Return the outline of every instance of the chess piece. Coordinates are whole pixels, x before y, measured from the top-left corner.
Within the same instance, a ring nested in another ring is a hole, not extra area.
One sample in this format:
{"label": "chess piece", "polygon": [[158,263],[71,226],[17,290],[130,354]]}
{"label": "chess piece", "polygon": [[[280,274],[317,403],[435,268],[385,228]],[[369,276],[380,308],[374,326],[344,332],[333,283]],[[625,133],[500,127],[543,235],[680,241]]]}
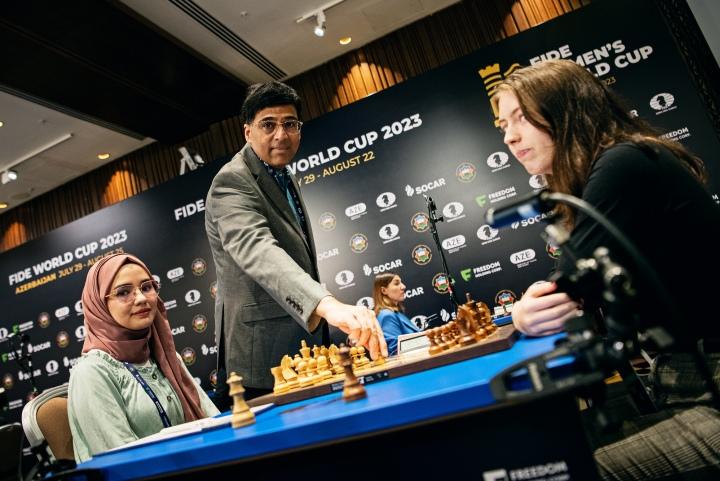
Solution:
{"label": "chess piece", "polygon": [[360,369],[364,369],[368,367],[369,367],[370,361],[366,355],[366,351],[364,347],[362,346],[357,346],[357,365]]}
{"label": "chess piece", "polygon": [[328,350],[328,358],[332,367],[332,371],[334,375],[340,375],[344,374],[344,369],[341,364],[339,356],[339,351],[336,345],[332,344]]}
{"label": "chess piece", "polygon": [[304,338],[301,342],[301,346],[300,350],[299,350],[301,354],[303,359],[307,361],[309,358],[310,360],[310,354],[311,350],[308,346]]}
{"label": "chess piece", "polygon": [[244,399],[244,394],[245,390],[242,384],[242,377],[233,371],[227,379],[227,383],[229,386],[229,394],[233,399],[233,405],[231,423],[233,428],[237,428],[252,424],[255,422],[255,416],[248,406]]}
{"label": "chess piece", "polygon": [[348,402],[366,398],[367,394],[363,385],[359,382],[354,373],[352,365],[353,363],[350,357],[350,349],[344,346],[339,351],[340,361],[345,373],[345,377],[343,391],[343,399]]}
{"label": "chess piece", "polygon": [[442,341],[440,335],[441,331],[440,328],[433,328],[425,331],[428,338],[430,342],[429,353],[432,356],[440,353],[444,350],[441,344]]}
{"label": "chess piece", "polygon": [[270,368],[274,378],[274,383],[273,394],[283,394],[289,390],[288,384],[283,377],[282,372],[282,367],[280,366]]}
{"label": "chess piece", "polygon": [[282,358],[280,366],[281,368],[281,373],[283,378],[287,384],[288,390],[294,389],[298,387],[298,377],[297,373],[293,369],[293,361],[287,354]]}
{"label": "chess piece", "polygon": [[317,368],[316,383],[320,383],[332,377],[332,373],[329,369],[328,362],[326,356],[320,355],[317,360]]}
{"label": "chess piece", "polygon": [[308,376],[308,367],[309,369],[308,361],[302,360],[301,361],[298,366],[298,376],[299,387],[303,388],[312,385],[312,378]]}

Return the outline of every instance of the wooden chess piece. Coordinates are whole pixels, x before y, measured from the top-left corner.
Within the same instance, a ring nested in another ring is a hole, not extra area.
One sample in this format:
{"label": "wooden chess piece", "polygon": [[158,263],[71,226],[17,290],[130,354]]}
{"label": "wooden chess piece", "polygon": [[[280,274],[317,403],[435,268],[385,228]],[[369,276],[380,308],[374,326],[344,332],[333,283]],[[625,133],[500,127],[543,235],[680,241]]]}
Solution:
{"label": "wooden chess piece", "polygon": [[441,328],[433,328],[425,331],[426,335],[430,341],[429,354],[432,356],[440,353],[444,350],[440,344],[442,341],[440,337]]}
{"label": "wooden chess piece", "polygon": [[332,377],[332,373],[329,369],[328,362],[326,356],[320,355],[317,360],[317,368],[316,383],[320,383]]}
{"label": "wooden chess piece", "polygon": [[366,351],[364,347],[362,346],[358,346],[357,349],[357,366],[362,369],[369,367],[369,365],[370,361],[366,355]]}
{"label": "wooden chess piece", "polygon": [[303,359],[307,361],[310,357],[310,354],[311,350],[308,346],[305,340],[303,340],[305,339],[301,340],[301,346],[300,350],[299,350],[301,354]]}
{"label": "wooden chess piece", "polygon": [[365,389],[354,374],[352,365],[353,363],[350,357],[350,351],[347,347],[343,346],[339,351],[340,360],[345,372],[345,377],[343,391],[343,399],[348,402],[366,398],[367,394]]}
{"label": "wooden chess piece", "polygon": [[293,370],[293,361],[288,355],[284,355],[282,359],[280,364],[282,376],[287,384],[288,391],[294,389],[298,387],[298,377],[297,373]]}
{"label": "wooden chess piece", "polygon": [[237,428],[252,424],[256,421],[254,413],[250,409],[244,399],[244,394],[245,390],[242,384],[242,377],[232,371],[226,382],[229,386],[229,394],[233,399],[233,405],[231,423],[233,428]]}
{"label": "wooden chess piece", "polygon": [[288,391],[289,389],[287,382],[284,379],[282,373],[282,366],[271,367],[271,372],[274,377],[274,381],[273,394],[282,394]]}

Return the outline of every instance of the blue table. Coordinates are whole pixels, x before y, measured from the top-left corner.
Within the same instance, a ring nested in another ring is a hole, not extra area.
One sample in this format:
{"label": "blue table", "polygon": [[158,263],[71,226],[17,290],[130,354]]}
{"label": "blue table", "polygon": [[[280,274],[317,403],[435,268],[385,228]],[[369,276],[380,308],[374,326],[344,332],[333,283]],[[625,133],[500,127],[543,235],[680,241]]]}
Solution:
{"label": "blue table", "polygon": [[[580,479],[594,479],[592,461],[577,421],[577,411],[572,398],[546,400],[540,410],[532,407],[539,402],[498,406],[489,389],[489,380],[505,368],[519,361],[551,350],[558,336],[536,339],[522,338],[509,350],[366,386],[368,398],[350,403],[343,402],[341,393],[334,393],[282,406],[275,406],[259,414],[255,424],[237,430],[227,426],[100,455],[78,466],[99,471],[107,481],[118,481],[170,476],[181,480],[185,474],[199,469],[212,470],[215,480],[230,475],[233,467],[241,474],[249,469],[263,471],[269,480],[274,472],[277,479],[300,478],[315,479],[319,476],[362,477],[358,471],[362,466],[376,473],[379,467],[369,468],[365,460],[383,457],[396,464],[392,476],[412,473],[407,468],[418,467],[417,473],[428,473],[427,459],[413,459],[414,450],[427,448],[428,456],[433,456],[439,439],[452,432],[454,437],[442,442],[451,444],[450,453],[436,452],[446,460],[437,462],[443,473],[448,470],[442,465],[448,461],[452,467],[456,455],[477,464],[480,447],[494,450],[476,469],[519,469],[551,462],[577,463],[568,469],[584,473]],[[492,443],[499,437],[523,429],[520,423],[539,434],[541,449],[524,461],[521,455],[501,460],[503,451],[513,448],[511,434],[508,446]],[[553,434],[561,433],[558,454],[542,453]],[[352,469],[343,473],[311,472],[332,464],[339,470]],[[563,417],[554,422],[549,410]],[[191,473],[185,479],[197,479],[198,473]],[[381,472],[391,475],[384,467]]]}

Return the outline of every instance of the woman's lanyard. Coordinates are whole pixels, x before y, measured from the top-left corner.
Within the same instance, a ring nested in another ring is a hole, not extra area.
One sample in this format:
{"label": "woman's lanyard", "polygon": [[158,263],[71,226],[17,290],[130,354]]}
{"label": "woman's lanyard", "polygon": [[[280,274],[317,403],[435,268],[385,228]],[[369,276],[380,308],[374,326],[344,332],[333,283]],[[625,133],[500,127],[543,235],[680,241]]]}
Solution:
{"label": "woman's lanyard", "polygon": [[143,388],[155,405],[156,407],[164,427],[169,427],[172,425],[166,412],[155,394],[147,383],[143,378],[135,367],[135,366],[128,362],[124,361],[123,364],[127,368],[137,381]]}

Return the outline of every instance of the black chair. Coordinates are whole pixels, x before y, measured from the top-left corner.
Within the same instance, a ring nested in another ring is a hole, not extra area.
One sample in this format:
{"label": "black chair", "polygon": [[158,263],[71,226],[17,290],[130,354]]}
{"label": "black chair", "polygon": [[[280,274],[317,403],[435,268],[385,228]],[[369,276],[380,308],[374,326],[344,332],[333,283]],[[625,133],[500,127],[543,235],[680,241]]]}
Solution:
{"label": "black chair", "polygon": [[23,431],[22,426],[18,423],[6,424],[0,427],[0,453],[3,453],[2,457],[3,461],[0,464],[0,481],[20,481],[22,478],[21,467],[23,436]]}

